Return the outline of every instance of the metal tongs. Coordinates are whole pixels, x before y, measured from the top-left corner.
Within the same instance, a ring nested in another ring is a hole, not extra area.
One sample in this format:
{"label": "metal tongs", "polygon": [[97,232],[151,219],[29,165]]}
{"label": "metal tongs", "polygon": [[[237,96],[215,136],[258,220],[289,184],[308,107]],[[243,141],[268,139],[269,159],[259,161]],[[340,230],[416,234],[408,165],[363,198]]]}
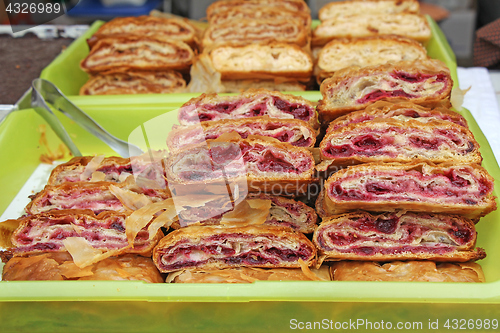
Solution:
{"label": "metal tongs", "polygon": [[44,118],[58,136],[69,149],[74,156],[82,156],[82,155],[57,117],[53,112],[49,105],[77,123],[81,127],[101,140],[122,157],[129,157],[143,154],[143,151],[138,147],[115,137],[108,132],[83,111],[66,98],[62,92],[53,84],[46,80],[38,78],[32,81],[31,96],[31,106],[38,114]]}

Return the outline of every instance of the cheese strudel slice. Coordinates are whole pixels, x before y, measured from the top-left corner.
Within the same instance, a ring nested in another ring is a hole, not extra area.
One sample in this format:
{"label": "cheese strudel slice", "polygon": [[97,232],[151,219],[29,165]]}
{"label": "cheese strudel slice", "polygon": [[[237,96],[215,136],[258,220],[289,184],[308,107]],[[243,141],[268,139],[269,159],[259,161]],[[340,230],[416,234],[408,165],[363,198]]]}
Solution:
{"label": "cheese strudel slice", "polygon": [[294,79],[305,82],[309,81],[313,72],[313,61],[310,52],[297,45],[280,42],[270,42],[266,44],[230,45],[218,45],[205,52],[209,58],[215,71],[219,72],[223,80],[232,79],[273,79],[278,78],[289,79]]}
{"label": "cheese strudel slice", "polygon": [[220,269],[234,267],[290,268],[301,268],[300,258],[308,266],[314,265],[316,260],[316,249],[310,240],[301,233],[295,232],[288,228],[269,226],[222,227],[212,226],[190,226],[173,231],[163,238],[153,250],[153,260],[159,270],[163,273],[192,268],[201,269]]}
{"label": "cheese strudel slice", "polygon": [[289,143],[294,146],[301,147],[313,147],[316,140],[316,131],[307,123],[301,120],[293,119],[280,119],[265,117],[251,117],[240,119],[223,119],[215,121],[208,121],[202,122],[198,125],[182,126],[173,129],[169,134],[167,138],[167,146],[171,152],[183,149],[188,146],[201,143],[207,140],[217,138],[225,133],[236,132],[244,139],[250,136],[260,136],[273,138],[285,143]]}
{"label": "cheese strudel slice", "polygon": [[395,118],[379,118],[371,120],[355,123],[329,131],[320,144],[320,152],[322,160],[328,160],[337,165],[349,165],[370,162],[397,162],[402,163],[411,162],[418,159],[434,163],[453,161],[457,163],[470,163],[481,164],[482,158],[479,150],[479,146],[470,130],[464,127],[451,122],[436,119],[426,122],[421,122],[412,118],[403,120]]}
{"label": "cheese strudel slice", "polygon": [[495,198],[492,193],[494,179],[483,167],[473,164],[465,164],[445,163],[438,165],[432,165],[424,163],[410,163],[406,164],[392,163],[367,163],[358,165],[350,166],[335,173],[325,182],[323,195],[319,196],[317,202],[317,210],[320,216],[329,216],[355,209],[386,212],[401,209],[418,212],[428,212],[458,214],[473,219],[481,217],[495,210],[496,206]]}
{"label": "cheese strudel slice", "polygon": [[99,39],[110,37],[120,37],[133,35],[140,36],[156,36],[184,42],[193,47],[197,45],[197,31],[195,27],[190,24],[186,20],[175,18],[166,18],[154,16],[148,16],[145,15],[136,17],[116,17],[102,25],[92,36],[87,42],[91,49]]}
{"label": "cheese strudel slice", "polygon": [[451,122],[467,128],[468,126],[466,119],[459,113],[443,107],[432,108],[426,108],[419,105],[408,102],[398,103],[392,103],[379,101],[362,110],[351,112],[332,121],[327,128],[327,132],[345,127],[350,125],[382,118],[395,118],[401,120],[413,119],[422,122],[432,122],[434,119]]}
{"label": "cheese strudel slice", "polygon": [[[264,224],[290,228],[301,233],[309,234],[313,232],[317,226],[317,215],[314,209],[308,206],[303,202],[289,198],[274,195],[249,193],[246,198],[250,200],[254,199],[269,200],[270,204],[269,213]],[[203,225],[219,225],[225,213],[230,212],[234,210],[234,202],[232,202],[226,197],[212,200],[199,207],[191,207],[178,213],[178,223],[172,224],[172,228],[176,229],[184,225],[189,225],[195,223]]]}
{"label": "cheese strudel slice", "polygon": [[105,95],[128,94],[136,94],[167,93],[182,92],[186,87],[186,82],[180,73],[172,70],[168,71],[159,71],[155,72],[141,71],[113,72],[108,72],[101,74],[91,76],[89,80],[80,88],[79,95]]}
{"label": "cheese strudel slice", "polygon": [[169,156],[165,164],[166,173],[169,184],[178,184],[186,186],[218,184],[236,181],[243,179],[247,182],[249,192],[271,191],[274,187],[273,193],[279,192],[291,196],[298,195],[307,191],[307,185],[314,182],[314,159],[312,153],[306,148],[290,146],[290,144],[271,142],[258,139],[244,139],[226,142],[216,141],[208,141],[208,145],[204,144],[182,150]]}
{"label": "cheese strudel slice", "polygon": [[9,260],[4,267],[2,276],[2,280],[7,281],[28,281],[51,280],[120,280],[142,281],[152,283],[163,283],[163,278],[150,258],[133,254],[127,254],[116,257],[110,257],[89,266],[81,268],[75,265],[70,254],[65,252],[59,253],[45,253],[34,255],[27,257],[15,257]]}
{"label": "cheese strudel slice", "polygon": [[485,282],[484,274],[480,265],[474,262],[460,263],[455,263],[424,261],[395,261],[386,263],[351,261],[341,261],[332,263],[331,268],[332,276],[334,281],[411,281],[434,282]]}
{"label": "cheese strudel slice", "polygon": [[170,39],[164,39],[157,36],[129,36],[125,37],[112,37],[100,39],[91,50],[87,57],[82,60],[80,64],[81,69],[86,72],[92,74],[97,74],[109,71],[117,71],[126,72],[131,70],[152,71],[177,70],[182,71],[188,71],[194,60],[194,53],[190,46],[183,42]]}
{"label": "cheese strudel slice", "polygon": [[296,20],[293,18],[279,19],[244,19],[236,21],[230,21],[226,23],[214,25],[210,25],[205,32],[202,42],[203,48],[209,48],[218,45],[228,44],[233,45],[244,45],[252,43],[260,43],[279,42],[295,44],[304,48],[309,42],[309,35],[310,27],[306,28],[300,20]]}
{"label": "cheese strudel slice", "polygon": [[323,266],[318,269],[310,269],[307,273],[298,268],[280,268],[268,269],[249,267],[243,267],[222,269],[204,270],[186,270],[170,273],[165,282],[182,283],[251,283],[257,281],[331,281],[329,270],[328,266]]}
{"label": "cheese strudel slice", "polygon": [[221,1],[216,1],[209,5],[206,11],[208,21],[211,22],[214,15],[223,14],[235,8],[244,8],[250,11],[256,11],[263,7],[269,7],[291,11],[310,15],[310,10],[307,4],[304,0],[223,0]]}
{"label": "cheese strudel slice", "polygon": [[225,96],[214,94],[203,94],[186,102],[178,111],[178,120],[181,125],[192,125],[211,120],[234,119],[262,116],[268,116],[272,118],[287,119],[298,119],[309,123],[310,126],[317,130],[319,125],[314,103],[306,99],[301,97],[263,89],[250,89],[236,96]]}
{"label": "cheese strudel slice", "polygon": [[70,237],[83,237],[92,248],[100,250],[119,250],[116,254],[123,253],[136,253],[147,256],[151,254],[152,249],[163,235],[162,231],[158,230],[157,234],[149,240],[149,233],[146,227],[142,229],[134,240],[133,247],[128,247],[125,221],[128,215],[123,213],[106,211],[96,215],[91,210],[60,210],[22,217],[16,221],[20,224],[12,234],[11,239],[13,247],[12,252],[17,256],[24,256],[30,254],[44,252],[66,252],[64,241]]}
{"label": "cheese strudel slice", "polygon": [[156,188],[167,188],[167,184],[163,167],[161,160],[161,155],[153,153],[153,159],[147,155],[136,156],[129,158],[125,158],[114,156],[109,157],[99,156],[88,156],[74,157],[69,161],[55,167],[51,173],[47,185],[59,185],[66,182],[83,182],[94,181],[97,177],[99,181],[114,182],[125,182],[129,176],[133,175],[136,181],[141,187]]}
{"label": "cheese strudel slice", "polygon": [[248,20],[271,19],[275,20],[288,19],[292,18],[300,21],[303,27],[310,29],[311,25],[311,16],[307,13],[295,11],[281,7],[263,5],[256,7],[242,5],[238,6],[234,6],[218,13],[210,15],[209,22],[210,25],[215,25],[224,24],[230,22],[236,22],[242,20]]}
{"label": "cheese strudel slice", "polygon": [[58,185],[46,185],[43,190],[34,195],[31,201],[25,208],[26,213],[31,215],[54,210],[79,209],[88,209],[97,214],[107,210],[123,212],[151,203],[165,200],[171,197],[169,189],[145,189],[133,184],[127,182],[119,183],[107,182],[103,181],[101,182],[83,182],[65,183]]}
{"label": "cheese strudel slice", "polygon": [[357,38],[339,38],[331,41],[322,48],[318,55],[317,66],[317,78],[319,83],[333,75],[337,71],[352,66],[365,67],[405,61],[413,61],[427,58],[427,50],[419,43],[414,40],[400,36],[394,35],[382,35]]}
{"label": "cheese strudel slice", "polygon": [[338,17],[322,21],[313,31],[312,42],[313,46],[321,46],[336,38],[352,38],[382,35],[395,34],[415,40],[422,43],[426,42],[431,38],[432,34],[429,24],[425,16],[412,13],[380,14],[365,13],[357,15]]}
{"label": "cheese strudel slice", "polygon": [[404,260],[460,261],[462,262],[481,259],[486,256],[482,249],[474,249],[477,237],[474,223],[470,220],[457,215],[400,212],[373,214],[366,212],[360,211],[333,216],[324,220],[315,231],[313,241],[317,247],[320,255],[324,255],[326,260],[371,260],[375,261]]}
{"label": "cheese strudel slice", "polygon": [[331,2],[321,7],[318,13],[318,18],[322,21],[335,18],[357,15],[368,13],[373,14],[385,14],[390,15],[398,13],[419,13],[420,7],[418,0],[350,0],[348,1],[341,1]]}
{"label": "cheese strudel slice", "polygon": [[355,66],[338,71],[331,77],[323,81],[320,87],[322,98],[318,105],[318,110],[323,122],[328,122],[349,112],[363,109],[380,100],[395,102],[405,101],[429,107],[444,106],[450,106],[450,97],[453,84],[449,69],[441,61],[432,59],[413,61],[360,68]]}

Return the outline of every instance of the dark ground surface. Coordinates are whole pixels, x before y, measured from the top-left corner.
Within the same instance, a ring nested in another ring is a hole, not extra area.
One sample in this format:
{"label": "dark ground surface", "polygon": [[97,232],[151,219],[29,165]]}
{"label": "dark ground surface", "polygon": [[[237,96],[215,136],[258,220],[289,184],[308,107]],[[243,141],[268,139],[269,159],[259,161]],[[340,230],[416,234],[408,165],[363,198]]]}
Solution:
{"label": "dark ground surface", "polygon": [[60,38],[48,40],[43,40],[31,34],[28,34],[20,38],[14,38],[8,35],[0,35],[0,104],[14,104],[30,86],[33,79],[38,78],[43,68],[47,66],[61,51],[73,41],[73,39],[67,38]]}

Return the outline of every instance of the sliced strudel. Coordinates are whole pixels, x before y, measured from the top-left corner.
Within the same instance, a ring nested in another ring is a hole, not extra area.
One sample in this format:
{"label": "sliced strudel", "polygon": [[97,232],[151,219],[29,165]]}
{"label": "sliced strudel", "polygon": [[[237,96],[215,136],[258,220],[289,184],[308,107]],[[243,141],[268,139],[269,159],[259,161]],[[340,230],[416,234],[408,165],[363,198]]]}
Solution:
{"label": "sliced strudel", "polygon": [[402,163],[411,162],[418,159],[434,163],[453,161],[457,163],[472,163],[481,164],[482,158],[479,150],[479,146],[469,129],[451,122],[436,119],[426,122],[421,122],[412,118],[407,119],[387,118],[379,118],[352,124],[328,131],[320,145],[320,152],[322,160],[327,160],[336,165],[349,165],[370,162],[398,162]]}
{"label": "sliced strudel", "polygon": [[150,203],[165,200],[170,197],[170,193],[168,189],[149,189],[142,188],[135,184],[131,184],[128,182],[119,183],[103,182],[84,182],[64,183],[60,185],[46,185],[43,190],[33,196],[31,201],[25,209],[28,214],[37,214],[53,210],[80,209],[88,209],[92,211],[96,214],[109,210],[122,212],[134,210]]}
{"label": "sliced strudel", "polygon": [[365,67],[405,61],[413,61],[427,58],[427,50],[419,43],[411,39],[395,35],[382,35],[357,38],[340,38],[332,40],[319,51],[317,63],[317,78],[319,83],[325,79],[333,75],[336,71],[352,66]]}
{"label": "sliced strudel", "polygon": [[380,14],[364,13],[358,15],[338,17],[322,21],[320,25],[313,30],[312,44],[316,46],[326,45],[329,41],[338,38],[353,38],[380,35],[394,34],[413,39],[419,42],[426,42],[431,38],[432,34],[429,24],[425,16],[411,13]]}
{"label": "sliced strudel", "polygon": [[160,231],[150,239],[147,228],[143,228],[134,240],[133,247],[128,246],[125,221],[128,215],[123,213],[109,211],[103,212],[96,216],[91,210],[59,210],[18,218],[19,227],[12,234],[11,239],[14,255],[23,256],[30,254],[44,252],[67,252],[64,242],[69,237],[83,237],[92,248],[106,251],[117,250],[121,253],[136,253],[148,256],[156,244],[163,235]]}
{"label": "sliced strudel", "polygon": [[268,226],[225,227],[207,226],[191,226],[173,231],[163,238],[153,250],[153,259],[160,272],[170,272],[190,268],[203,269],[218,269],[234,267],[290,268],[301,268],[300,258],[308,267],[315,264],[316,249],[309,239],[301,233],[295,232],[288,228]]}
{"label": "sliced strudel", "polygon": [[422,60],[360,68],[355,66],[338,71],[331,77],[322,82],[320,89],[323,98],[319,101],[318,110],[323,122],[327,122],[352,111],[364,109],[375,102],[381,100],[394,102],[399,101],[408,101],[417,104],[430,107],[451,105],[449,101],[453,82],[448,68],[439,60],[429,59],[424,61]]}
{"label": "sliced strudel", "polygon": [[187,71],[193,62],[194,58],[194,53],[190,46],[183,42],[170,39],[164,39],[157,36],[129,36],[125,37],[105,38],[99,40],[94,46],[86,58],[81,61],[80,66],[85,72],[92,74],[97,74],[109,71],[117,71],[126,72],[132,70],[140,70],[155,71],[174,70]]}
{"label": "sliced strudel", "polygon": [[307,122],[315,129],[319,127],[317,115],[314,103],[301,97],[277,92],[264,89],[251,89],[236,96],[223,96],[215,94],[204,94],[190,100],[181,107],[178,112],[178,117],[180,125],[190,125],[197,124],[204,121],[226,119],[235,119],[262,116],[268,116],[272,118],[289,119],[298,119]]}
{"label": "sliced strudel", "polygon": [[393,14],[406,12],[409,13],[419,13],[420,6],[418,0],[351,0],[347,1],[341,1],[331,2],[322,7],[318,12],[318,16],[321,21],[324,21],[330,19],[363,14],[367,13],[374,14],[386,14],[389,16]]}
{"label": "sliced strudel", "polygon": [[195,28],[185,20],[176,18],[165,18],[153,16],[143,16],[134,17],[118,17],[111,20],[101,26],[87,42],[91,49],[99,39],[110,37],[118,37],[134,35],[139,36],[156,36],[184,42],[194,47],[197,42],[197,32]]}
{"label": "sliced strudel", "polygon": [[285,143],[289,143],[294,146],[301,147],[313,147],[316,140],[316,131],[307,123],[303,121],[294,119],[280,119],[265,117],[251,117],[240,119],[223,119],[215,121],[206,121],[196,125],[178,127],[172,130],[167,137],[167,146],[171,152],[184,149],[188,146],[201,143],[211,139],[215,139],[226,133],[237,132],[244,140],[250,136],[260,136],[273,138]]}
{"label": "sliced strudel", "polygon": [[316,245],[320,254],[325,256],[327,260],[370,260],[377,261],[400,260],[427,260],[459,262],[481,259],[486,256],[482,249],[473,250],[476,242],[476,230],[472,221],[458,215],[396,212],[390,213],[371,214],[367,212],[360,211],[335,216],[325,219],[315,231],[313,241]]}
{"label": "sliced strudel", "polygon": [[320,216],[334,215],[355,209],[386,212],[401,209],[412,211],[457,214],[473,219],[483,216],[496,209],[495,197],[492,195],[494,178],[480,165],[470,164],[445,163],[438,165],[431,165],[424,163],[410,163],[406,164],[392,163],[366,163],[345,168],[335,173],[325,182],[324,195],[319,195],[317,203],[317,209]]}
{"label": "sliced strudel", "polygon": [[304,0],[223,0],[214,2],[207,8],[206,12],[208,21],[211,22],[213,16],[217,14],[222,14],[235,8],[245,8],[246,10],[255,11],[263,7],[269,7],[307,14],[310,15],[310,10],[307,4]]}
{"label": "sliced strudel", "polygon": [[332,276],[335,281],[411,281],[434,282],[485,282],[484,274],[480,265],[472,262],[464,263],[454,263],[423,261],[407,261],[405,262],[397,261],[385,263],[352,261],[341,261],[332,263],[331,268]]}
{"label": "sliced strudel", "polygon": [[91,76],[89,80],[80,88],[80,95],[105,95],[128,94],[137,94],[166,93],[183,92],[186,87],[186,82],[180,73],[172,70],[167,71],[156,71],[158,72],[143,71],[109,72]]}

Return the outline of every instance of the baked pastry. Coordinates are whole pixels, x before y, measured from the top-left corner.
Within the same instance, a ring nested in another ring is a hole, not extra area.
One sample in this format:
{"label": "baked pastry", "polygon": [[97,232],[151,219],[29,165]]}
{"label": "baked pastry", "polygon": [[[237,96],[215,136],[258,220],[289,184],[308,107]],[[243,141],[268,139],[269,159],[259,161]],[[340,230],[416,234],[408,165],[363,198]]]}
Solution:
{"label": "baked pastry", "polygon": [[151,283],[163,283],[163,278],[150,258],[145,257],[132,254],[128,254],[117,257],[110,257],[84,268],[80,268],[74,264],[71,255],[65,251],[60,253],[45,253],[24,257],[15,257],[9,260],[4,267],[2,280],[7,281],[61,280],[132,280],[143,281]]}
{"label": "baked pastry", "polygon": [[131,184],[127,182],[119,183],[103,182],[84,182],[64,183],[60,185],[46,185],[43,190],[34,195],[30,203],[26,206],[25,211],[31,215],[54,210],[81,209],[88,209],[92,211],[96,214],[109,210],[123,212],[137,208],[137,205],[144,205],[154,202],[165,200],[171,196],[169,189],[145,189],[141,188],[135,184]]}
{"label": "baked pastry", "polygon": [[280,268],[268,269],[249,267],[243,267],[222,269],[202,270],[186,270],[170,273],[165,282],[182,283],[251,283],[255,281],[331,281],[329,267],[323,266],[318,269],[312,269],[306,273],[301,269],[297,268]]}
{"label": "baked pastry", "polygon": [[473,221],[457,215],[400,212],[373,214],[367,212],[359,211],[334,216],[325,219],[314,232],[313,241],[318,249],[320,256],[325,256],[325,260],[358,260],[377,261],[400,260],[426,260],[460,262],[482,259],[486,256],[482,249],[474,249],[477,236]]}
{"label": "baked pastry", "polygon": [[241,227],[191,226],[173,231],[163,238],[153,250],[153,260],[158,269],[163,273],[192,268],[203,270],[210,269],[220,269],[234,267],[292,268],[301,268],[300,260],[304,261],[308,267],[315,264],[316,249],[309,239],[301,233],[295,232],[288,228],[269,226],[252,226]]}
{"label": "baked pastry", "polygon": [[82,60],[80,64],[81,69],[86,72],[92,74],[98,74],[103,72],[114,71],[127,72],[131,70],[158,71],[173,70],[188,71],[194,59],[194,53],[190,46],[183,42],[170,39],[166,39],[156,36],[128,36],[126,37],[112,37],[100,39],[91,50],[87,57]]}
{"label": "baked pastry", "polygon": [[379,101],[367,107],[366,109],[352,112],[338,118],[331,122],[327,128],[327,132],[345,127],[349,125],[372,120],[379,118],[396,118],[402,120],[412,119],[423,122],[431,122],[435,119],[452,122],[463,127],[468,127],[466,119],[460,114],[447,108],[439,107],[433,109],[420,106],[409,102],[399,103],[392,103],[381,101]]}
{"label": "baked pastry", "polygon": [[485,282],[484,274],[480,265],[472,262],[466,263],[449,263],[426,261],[407,261],[405,262],[397,261],[385,263],[352,261],[341,261],[332,263],[331,268],[332,276],[335,281],[414,281],[437,282]]}
{"label": "baked pastry", "polygon": [[445,163],[438,165],[432,165],[424,163],[410,163],[406,164],[392,163],[366,163],[345,168],[335,173],[324,183],[324,195],[319,195],[317,203],[317,210],[321,217],[334,215],[355,209],[360,209],[385,212],[403,209],[409,211],[457,214],[473,219],[483,216],[496,209],[495,197],[492,195],[494,178],[480,165],[470,164]]}
{"label": "baked pastry", "polygon": [[222,80],[233,79],[276,79],[274,78],[294,79],[305,82],[309,81],[313,70],[313,63],[310,53],[297,45],[280,42],[271,42],[267,44],[231,45],[222,45],[216,46],[206,51],[212,63],[214,69],[221,74]]}
{"label": "baked pastry", "polygon": [[322,98],[318,105],[318,111],[323,122],[328,122],[352,111],[364,109],[375,102],[381,100],[394,102],[407,101],[428,107],[443,106],[451,106],[449,101],[453,84],[449,70],[441,61],[432,59],[409,62],[403,62],[360,68],[355,66],[338,71],[331,77],[323,81],[320,87]]}
{"label": "baked pastry", "polygon": [[319,53],[317,63],[317,81],[320,83],[325,79],[333,75],[338,70],[352,66],[365,67],[405,61],[413,61],[427,58],[427,51],[421,44],[414,40],[400,36],[394,35],[379,35],[374,36],[355,38],[339,38],[331,41],[323,47]]}
{"label": "baked pastry", "polygon": [[175,18],[165,18],[154,16],[148,16],[145,15],[136,17],[117,17],[103,24],[92,36],[87,42],[91,49],[99,39],[111,37],[120,37],[133,35],[140,36],[156,36],[184,42],[193,47],[197,46],[197,30],[186,20]]}
{"label": "baked pastry", "polygon": [[150,239],[147,228],[143,228],[134,240],[133,247],[128,247],[125,221],[128,215],[123,213],[109,211],[103,212],[96,216],[91,210],[59,210],[18,218],[19,227],[12,234],[11,239],[14,256],[24,256],[35,253],[46,252],[67,252],[63,241],[70,237],[84,237],[92,248],[100,250],[123,250],[118,253],[135,253],[147,256],[151,254],[152,249],[164,234],[160,231]]}
{"label": "baked pastry", "polygon": [[296,20],[293,18],[251,19],[234,20],[224,23],[215,25],[211,24],[205,32],[202,41],[203,48],[209,48],[215,45],[222,45],[226,44],[235,45],[243,45],[255,43],[259,43],[280,42],[294,44],[303,47],[307,46],[309,42],[309,35],[310,27],[304,27],[303,22]]}
{"label": "baked pastry", "polygon": [[108,72],[91,76],[89,80],[81,87],[79,95],[105,95],[128,94],[173,93],[178,92],[183,92],[186,87],[186,82],[180,73],[172,70],[167,71],[158,71],[154,72],[144,71]]}
{"label": "baked pastry", "polygon": [[307,14],[310,15],[310,10],[307,4],[304,0],[221,0],[213,2],[213,3],[207,7],[206,13],[208,21],[212,23],[212,18],[217,14],[222,14],[236,8],[244,8],[249,11],[255,11],[259,10],[263,7],[269,7]]}
{"label": "baked pastry", "polygon": [[431,38],[432,34],[429,24],[425,16],[412,13],[376,14],[366,12],[358,15],[336,17],[331,19],[323,20],[313,31],[312,40],[312,44],[316,46],[326,45],[329,41],[338,38],[343,38],[364,37],[378,35],[396,34],[405,37],[410,38],[422,43],[426,42]]}
{"label": "baked pastry", "polygon": [[[289,198],[265,194],[257,194],[249,193],[246,198],[251,200],[253,199],[270,200],[271,202],[268,216],[264,224],[290,228],[296,231],[307,234],[313,232],[317,226],[317,215],[314,209],[299,201]],[[182,226],[198,223],[202,225],[219,225],[223,216],[223,214],[234,210],[234,202],[230,201],[228,197],[224,196],[223,197],[209,201],[202,206],[190,208],[179,212],[178,218],[179,222],[172,224],[172,228],[178,229]]]}
{"label": "baked pastry", "polygon": [[182,126],[173,129],[169,134],[167,138],[167,146],[171,152],[184,149],[186,147],[194,144],[198,144],[210,139],[215,139],[226,133],[235,132],[245,139],[251,136],[260,136],[273,138],[286,143],[299,147],[313,147],[316,140],[316,131],[307,123],[301,120],[293,119],[281,119],[265,117],[249,117],[251,118],[233,119],[222,119],[214,121],[208,121],[202,122],[198,125]]}
{"label": "baked pastry", "polygon": [[419,13],[420,6],[418,0],[351,0],[347,1],[341,1],[331,2],[323,6],[318,13],[318,18],[322,21],[335,18],[339,18],[368,13],[373,14],[382,14],[391,15],[404,12],[411,13]]}
{"label": "baked pastry", "polygon": [[355,123],[329,131],[320,143],[320,152],[322,160],[329,160],[336,165],[349,165],[370,162],[398,162],[402,163],[411,162],[418,159],[434,163],[440,163],[450,161],[458,163],[472,163],[481,164],[482,158],[479,150],[479,146],[470,130],[464,127],[451,122],[436,119],[426,122],[422,122],[411,118],[407,119],[387,118],[379,118],[371,120]]}
{"label": "baked pastry", "polygon": [[317,130],[319,125],[314,103],[301,97],[277,92],[264,89],[250,89],[236,96],[223,96],[215,94],[203,94],[190,100],[181,107],[178,111],[178,120],[181,125],[192,125],[211,120],[249,118],[247,117],[268,116],[272,118],[289,119],[298,119],[309,123],[310,126]]}
{"label": "baked pastry", "polygon": [[[99,177],[99,181],[116,182],[124,182],[131,174],[140,185],[145,185],[150,188],[167,188],[167,183],[165,177],[160,155],[153,154],[153,158],[147,155],[136,156],[131,158],[124,158],[113,156],[109,157],[99,156],[88,156],[74,157],[69,161],[55,167],[51,173],[47,183],[49,185],[59,185],[66,182],[86,182]],[[141,179],[145,180],[141,184]]]}
{"label": "baked pastry", "polygon": [[311,25],[311,17],[308,13],[287,9],[282,6],[268,6],[266,3],[259,6],[238,5],[219,12],[216,14],[211,14],[209,18],[209,25],[217,25],[227,23],[232,21],[235,22],[246,19],[254,20],[265,19],[270,19],[277,20],[294,18],[294,19],[299,20],[304,27],[310,29]]}
{"label": "baked pastry", "polygon": [[185,149],[171,155],[166,159],[165,166],[166,174],[169,184],[188,186],[216,184],[245,180],[248,186],[248,190],[252,192],[271,191],[274,185],[273,193],[277,191],[288,193],[288,196],[297,195],[307,192],[307,185],[315,181],[313,175],[315,163],[311,152],[305,148],[292,146],[289,144],[266,141],[259,139],[244,139],[231,141],[208,141],[208,145],[204,144]]}

